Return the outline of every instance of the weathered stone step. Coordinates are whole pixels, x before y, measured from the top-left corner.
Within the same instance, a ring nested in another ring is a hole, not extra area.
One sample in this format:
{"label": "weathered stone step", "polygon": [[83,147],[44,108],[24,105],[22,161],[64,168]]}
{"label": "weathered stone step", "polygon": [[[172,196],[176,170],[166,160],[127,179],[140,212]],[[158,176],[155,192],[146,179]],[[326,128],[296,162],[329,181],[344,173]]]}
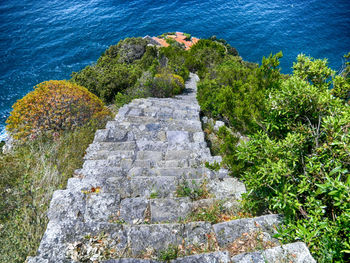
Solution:
{"label": "weathered stone step", "polygon": [[135,151],[125,150],[117,150],[113,151],[109,150],[100,150],[98,151],[91,151],[87,152],[85,156],[84,155],[84,160],[93,160],[112,159],[122,158],[127,159],[134,159],[136,155]]}
{"label": "weathered stone step", "polygon": [[[88,150],[84,158],[86,160],[105,160],[109,159],[111,160],[115,160],[119,158],[130,159],[134,160],[133,166],[138,167],[182,167],[194,167],[203,166],[207,162],[216,162],[220,163],[222,161],[221,157],[211,157],[208,151],[200,152],[196,149],[192,150],[169,150],[165,152],[159,151],[145,151],[123,150],[111,150],[107,149],[105,150],[99,145],[100,150]],[[108,144],[106,148],[112,148]]]}
{"label": "weathered stone step", "polygon": [[176,119],[185,120],[199,120],[199,115],[198,111],[194,109],[190,109],[184,110],[178,108],[162,107],[151,106],[143,109],[138,106],[139,107],[129,107],[129,111],[125,114],[124,113],[124,118],[141,116],[144,117],[151,117],[160,120]]}
{"label": "weathered stone step", "polygon": [[71,178],[68,180],[67,189],[72,192],[80,192],[89,191],[94,188],[99,188],[101,193],[109,193],[118,194],[122,198],[142,197],[147,198],[155,197],[160,198],[176,197],[178,188],[185,186],[193,190],[200,189],[206,189],[211,196],[220,199],[230,198],[241,199],[241,195],[246,192],[244,184],[233,178],[214,179],[210,180],[204,178],[198,179],[179,179],[172,176],[152,177],[147,177],[141,176],[139,177],[134,177],[86,178]]}
{"label": "weathered stone step", "polygon": [[156,98],[138,99],[134,100],[130,103],[128,104],[130,107],[134,107],[147,108],[151,106],[164,107],[169,107],[177,109],[184,109],[182,110],[192,109],[200,111],[200,108],[196,100],[195,96],[189,96],[191,101],[184,100],[180,98],[176,99],[172,98]]}
{"label": "weathered stone step", "polygon": [[277,262],[284,262],[307,263],[316,263],[316,262],[311,255],[305,243],[301,242],[295,242],[297,243],[292,243],[280,246],[278,246],[265,250],[247,253],[243,253],[232,257],[230,262],[235,263],[254,263]]}
{"label": "weathered stone step", "polygon": [[159,119],[151,117],[141,116],[128,116],[123,122],[115,121],[108,122],[107,129],[113,129],[113,122],[116,122],[115,125],[116,128],[123,126],[128,127],[132,124],[133,126],[140,125],[144,125],[146,129],[154,128],[166,130],[182,130],[189,131],[193,132],[202,131],[201,126],[201,122],[198,120],[192,120],[174,119],[170,118],[166,119]]}
{"label": "weathered stone step", "polygon": [[196,151],[203,155],[204,156],[210,156],[210,151],[208,147],[207,146],[206,142],[198,142],[183,144],[179,144],[173,143],[171,144],[167,142],[156,141],[146,140],[140,140],[136,142],[137,146],[140,151],[160,151],[164,152],[169,151],[180,151],[189,150]]}
{"label": "weathered stone step", "polygon": [[86,151],[88,153],[102,150],[111,151],[135,151],[137,147],[137,145],[135,141],[127,141],[125,142],[97,142],[90,144]]}
{"label": "weathered stone step", "polygon": [[281,222],[282,218],[278,215],[265,215],[260,217],[250,218],[245,218],[226,222],[220,223],[213,225],[214,231],[216,235],[217,240],[220,247],[225,247],[239,238],[246,233],[254,232],[258,232],[264,234],[264,239],[269,240],[273,240],[273,235],[277,233],[277,227]]}
{"label": "weathered stone step", "polygon": [[162,224],[134,225],[122,224],[118,222],[115,224],[111,223],[87,222],[76,220],[50,220],[47,229],[59,234],[59,238],[53,235],[45,235],[43,239],[47,245],[46,246],[40,245],[39,252],[46,257],[52,257],[53,255],[58,259],[65,259],[67,248],[74,249],[74,246],[78,247],[89,243],[90,238],[85,238],[88,236],[101,236],[104,232],[108,234],[110,244],[103,243],[107,246],[113,247],[115,258],[124,257],[133,257],[142,258],[150,254],[156,255],[172,246],[178,247],[179,245],[184,248],[203,247],[203,252],[210,250],[210,241],[217,240],[220,249],[225,250],[232,243],[239,240],[242,235],[229,236],[223,235],[227,229],[216,231],[218,225],[226,224],[232,226],[234,221],[240,221],[237,225],[237,231],[240,233],[255,231],[259,231],[266,235],[265,242],[273,242],[271,236],[274,232],[272,227],[279,222],[277,215],[271,215],[249,220],[260,224],[252,229],[242,229],[243,219],[212,225],[206,222],[193,222],[182,224],[178,223]]}

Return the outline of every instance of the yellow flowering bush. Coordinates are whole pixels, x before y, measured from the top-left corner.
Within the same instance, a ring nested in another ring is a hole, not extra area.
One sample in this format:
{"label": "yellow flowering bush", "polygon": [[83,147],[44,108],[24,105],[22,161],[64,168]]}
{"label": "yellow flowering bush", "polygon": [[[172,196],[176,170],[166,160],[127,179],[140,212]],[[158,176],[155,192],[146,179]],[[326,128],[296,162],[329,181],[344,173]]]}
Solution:
{"label": "yellow flowering bush", "polygon": [[40,134],[45,133],[58,133],[65,130],[71,130],[77,127],[82,126],[92,120],[102,121],[111,115],[110,111],[105,107],[100,99],[85,88],[76,84],[67,81],[51,80],[38,84],[33,91],[29,93],[13,105],[13,110],[7,121],[7,130],[11,136],[18,140],[25,140],[29,138],[34,138]]}
{"label": "yellow flowering bush", "polygon": [[151,92],[152,96],[157,97],[170,97],[179,94],[184,90],[185,86],[183,78],[181,76],[174,74],[167,73],[164,73],[160,74],[156,74],[151,85]]}

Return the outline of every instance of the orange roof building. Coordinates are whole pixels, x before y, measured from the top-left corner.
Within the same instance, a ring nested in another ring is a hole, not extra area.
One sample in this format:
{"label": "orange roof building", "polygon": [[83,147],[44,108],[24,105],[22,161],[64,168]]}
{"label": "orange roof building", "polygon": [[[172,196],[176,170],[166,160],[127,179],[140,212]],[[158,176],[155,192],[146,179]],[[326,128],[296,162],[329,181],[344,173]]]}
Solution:
{"label": "orange roof building", "polygon": [[[168,35],[165,37],[170,38],[184,45],[185,46],[185,50],[189,50],[193,45],[197,43],[200,39],[195,37],[192,37],[191,40],[186,40],[187,36],[183,35],[185,34],[181,32],[176,32],[175,35]],[[170,45],[164,39],[156,37],[152,37],[152,39],[156,41],[160,45],[164,47],[168,47]]]}

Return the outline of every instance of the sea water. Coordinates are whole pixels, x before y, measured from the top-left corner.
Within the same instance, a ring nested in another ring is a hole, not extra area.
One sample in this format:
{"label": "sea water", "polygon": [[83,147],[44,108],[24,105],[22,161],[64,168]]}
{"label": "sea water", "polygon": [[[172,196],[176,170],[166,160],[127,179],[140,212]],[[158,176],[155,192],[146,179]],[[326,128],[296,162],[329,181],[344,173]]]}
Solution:
{"label": "sea water", "polygon": [[68,0],[0,0],[0,137],[4,136],[3,132],[6,119],[9,115],[12,104],[33,89],[35,85],[43,81],[53,79],[69,79],[72,71],[77,71],[96,60],[106,48],[127,37],[149,35],[154,36],[167,32],[178,31],[187,32],[202,39],[215,35],[219,38],[224,38],[233,46],[237,48],[243,59],[254,62],[260,62],[262,57],[283,50],[284,56],[281,62],[282,72],[289,73],[297,55],[302,52],[317,58],[328,58],[329,64],[334,70],[340,70],[343,63],[342,55],[350,51],[350,0],[278,0],[274,1],[260,0],[213,0],[205,1],[185,0],[159,1],[149,0]]}

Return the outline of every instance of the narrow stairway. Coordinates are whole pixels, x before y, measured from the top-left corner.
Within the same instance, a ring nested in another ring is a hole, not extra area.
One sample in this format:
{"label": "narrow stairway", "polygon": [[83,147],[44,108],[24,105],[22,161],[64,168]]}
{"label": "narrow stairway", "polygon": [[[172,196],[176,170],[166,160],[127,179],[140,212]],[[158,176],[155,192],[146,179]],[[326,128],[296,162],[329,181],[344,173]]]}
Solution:
{"label": "narrow stairway", "polygon": [[[252,218],[242,218],[239,201],[242,193],[246,191],[243,183],[236,179],[228,176],[227,169],[213,170],[206,168],[205,162],[213,163],[222,161],[220,157],[211,155],[205,141],[199,114],[200,108],[196,99],[196,89],[197,75],[192,73],[184,94],[173,98],[160,99],[156,98],[138,99],[122,107],[113,121],[108,122],[106,129],[97,131],[93,142],[87,150],[83,167],[68,182],[66,190],[59,190],[54,193],[48,213],[49,222],[38,251],[38,256],[27,259],[29,263],[75,262],[142,263],[169,262],[272,262],[315,262],[304,243],[299,242],[282,246],[273,237],[281,218],[277,215],[268,215]],[[221,214],[220,221],[212,218],[214,213]],[[248,244],[251,248],[247,251],[257,251],[246,253]]]}

